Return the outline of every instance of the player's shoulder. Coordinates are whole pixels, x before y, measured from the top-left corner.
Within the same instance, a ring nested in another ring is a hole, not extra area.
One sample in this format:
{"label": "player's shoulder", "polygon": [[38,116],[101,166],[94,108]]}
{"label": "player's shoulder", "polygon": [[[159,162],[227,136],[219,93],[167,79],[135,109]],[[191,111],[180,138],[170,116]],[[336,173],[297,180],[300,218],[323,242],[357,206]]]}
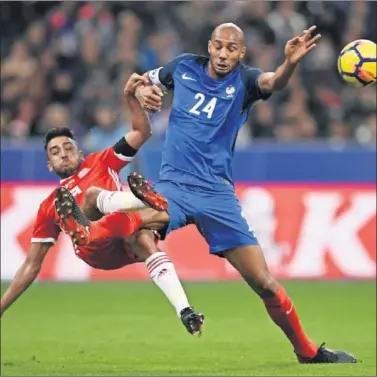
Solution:
{"label": "player's shoulder", "polygon": [[[113,147],[109,147],[102,150],[90,153],[86,156],[82,163],[81,168],[89,168],[98,163],[106,157],[109,153],[113,153]],[[95,167],[99,167],[101,166],[97,166]]]}
{"label": "player's shoulder", "polygon": [[241,75],[242,81],[246,89],[249,96],[253,101],[258,100],[266,100],[270,97],[272,93],[264,93],[260,91],[258,81],[259,76],[264,73],[260,68],[244,65],[242,64],[240,68]]}
{"label": "player's shoulder", "polygon": [[241,64],[240,66],[240,70],[241,76],[243,81],[246,82],[251,79],[256,79],[259,75],[263,73],[263,71],[259,68],[251,66],[245,65],[246,64]]}
{"label": "player's shoulder", "polygon": [[39,206],[39,212],[43,212],[46,216],[53,215],[54,211],[54,205],[55,193],[55,189],[43,200],[42,201]]}
{"label": "player's shoulder", "polygon": [[199,65],[207,63],[209,59],[208,57],[201,55],[194,54],[190,53],[183,53],[175,58],[175,60],[177,64],[182,63],[186,63],[184,62],[190,63],[190,62],[199,64]]}

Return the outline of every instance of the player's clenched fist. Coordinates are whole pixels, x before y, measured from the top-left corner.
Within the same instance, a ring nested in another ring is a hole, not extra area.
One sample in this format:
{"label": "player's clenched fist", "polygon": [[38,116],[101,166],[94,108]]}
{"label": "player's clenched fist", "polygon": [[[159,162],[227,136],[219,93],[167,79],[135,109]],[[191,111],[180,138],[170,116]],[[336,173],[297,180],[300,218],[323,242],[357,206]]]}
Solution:
{"label": "player's clenched fist", "polygon": [[139,75],[135,73],[133,73],[129,78],[125,86],[124,90],[124,94],[127,95],[132,95],[135,93],[135,89],[139,86],[143,84],[146,85],[150,82],[149,81],[147,77]]}
{"label": "player's clenched fist", "polygon": [[135,95],[143,109],[147,111],[153,112],[160,111],[162,105],[162,101],[163,93],[159,87],[155,85],[149,86],[139,85],[135,91]]}

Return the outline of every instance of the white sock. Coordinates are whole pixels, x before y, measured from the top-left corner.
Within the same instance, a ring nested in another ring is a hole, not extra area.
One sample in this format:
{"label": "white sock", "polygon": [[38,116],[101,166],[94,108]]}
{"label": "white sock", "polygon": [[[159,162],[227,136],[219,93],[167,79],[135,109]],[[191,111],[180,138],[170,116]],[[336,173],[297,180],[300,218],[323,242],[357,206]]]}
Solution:
{"label": "white sock", "polygon": [[151,278],[154,282],[163,292],[175,308],[178,316],[182,310],[190,306],[186,295],[177,274],[174,266],[167,254],[164,252],[156,252],[148,258],[145,262],[147,268]]}
{"label": "white sock", "polygon": [[97,207],[100,212],[104,214],[108,214],[115,211],[124,210],[128,210],[130,211],[140,209],[146,207],[145,204],[133,195],[132,192],[122,191],[112,191],[102,190],[97,198]]}

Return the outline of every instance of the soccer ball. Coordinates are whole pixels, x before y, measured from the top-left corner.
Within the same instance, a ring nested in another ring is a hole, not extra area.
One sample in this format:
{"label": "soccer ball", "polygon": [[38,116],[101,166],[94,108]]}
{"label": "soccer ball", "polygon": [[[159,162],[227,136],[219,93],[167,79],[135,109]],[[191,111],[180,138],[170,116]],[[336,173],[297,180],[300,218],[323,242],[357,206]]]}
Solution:
{"label": "soccer ball", "polygon": [[376,44],[372,41],[360,39],[352,42],[346,45],[341,52],[338,58],[338,70],[343,80],[357,87],[363,87],[376,82]]}

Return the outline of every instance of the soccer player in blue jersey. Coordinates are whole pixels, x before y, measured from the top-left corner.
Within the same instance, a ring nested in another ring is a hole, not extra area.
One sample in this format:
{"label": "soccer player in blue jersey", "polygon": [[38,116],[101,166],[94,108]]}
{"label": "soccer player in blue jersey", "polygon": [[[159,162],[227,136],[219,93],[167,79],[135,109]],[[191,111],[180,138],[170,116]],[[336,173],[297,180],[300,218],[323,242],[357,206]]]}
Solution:
{"label": "soccer player in blue jersey", "polygon": [[[308,338],[302,327],[296,310],[286,291],[270,274],[262,251],[255,234],[245,218],[234,190],[231,163],[238,131],[246,121],[250,110],[258,100],[267,100],[271,94],[285,87],[301,59],[315,47],[320,35],[313,36],[314,26],[287,42],[285,49],[286,61],[274,72],[263,72],[259,69],[243,65],[241,61],[246,52],[243,31],[235,25],[227,23],[219,26],[214,30],[208,45],[209,57],[187,54],[181,55],[164,66],[147,73],[151,86],[139,86],[136,95],[143,108],[150,111],[158,111],[161,106],[162,91],[156,86],[164,87],[173,91],[173,103],[163,151],[160,174],[155,190],[165,196],[169,203],[163,235],[189,224],[194,224],[208,243],[211,254],[226,258],[239,272],[244,279],[263,301],[272,320],[281,328],[292,344],[299,361],[303,363],[352,363],[357,361],[349,352],[331,350],[323,346],[319,347]],[[134,194],[142,200],[149,189],[145,182],[135,173],[128,178]],[[151,241],[148,245],[139,243],[137,247],[157,247]],[[125,206],[126,201],[121,198],[117,200]],[[106,201],[111,202],[110,196]]]}

